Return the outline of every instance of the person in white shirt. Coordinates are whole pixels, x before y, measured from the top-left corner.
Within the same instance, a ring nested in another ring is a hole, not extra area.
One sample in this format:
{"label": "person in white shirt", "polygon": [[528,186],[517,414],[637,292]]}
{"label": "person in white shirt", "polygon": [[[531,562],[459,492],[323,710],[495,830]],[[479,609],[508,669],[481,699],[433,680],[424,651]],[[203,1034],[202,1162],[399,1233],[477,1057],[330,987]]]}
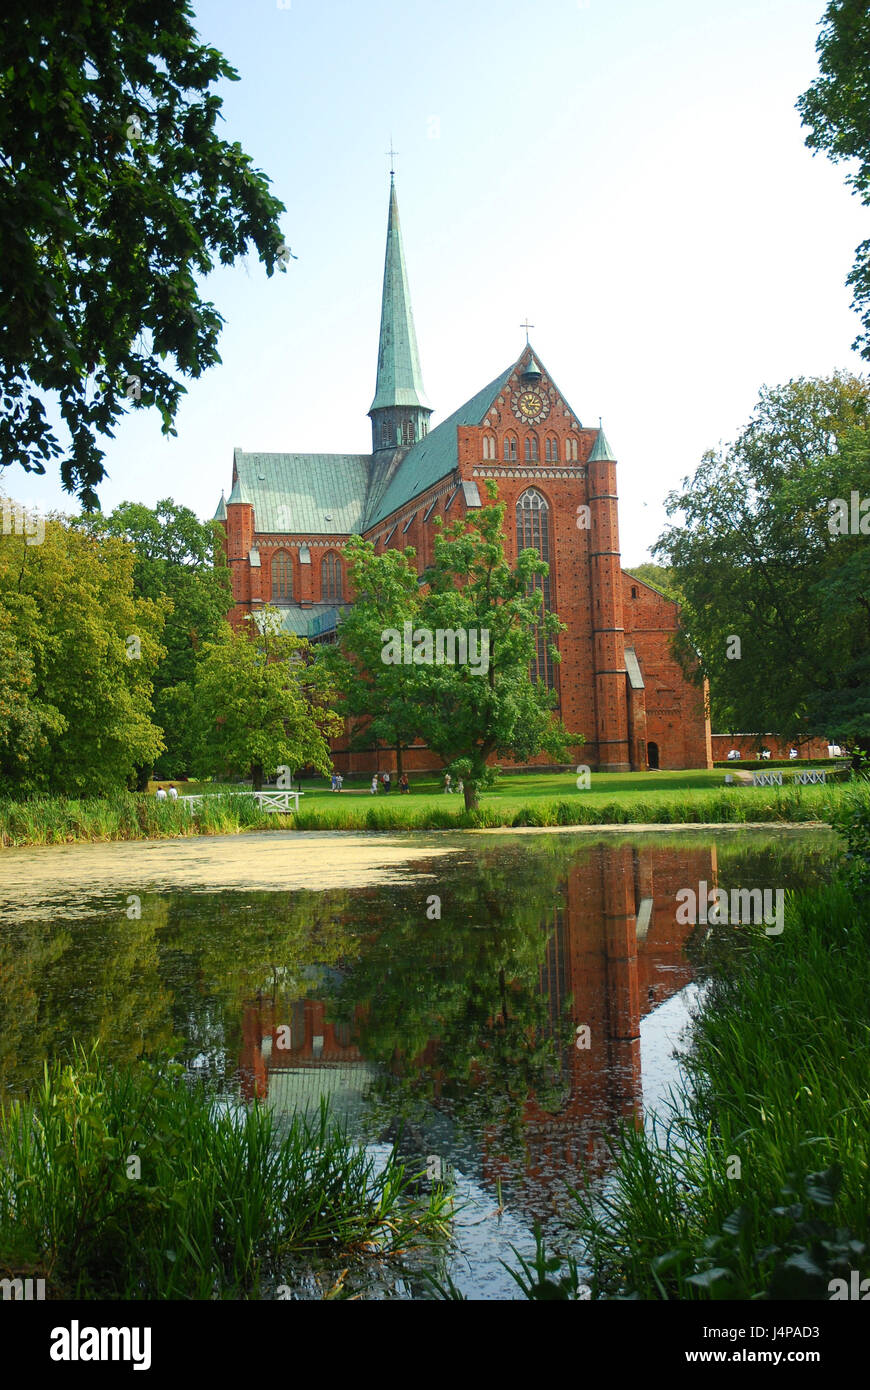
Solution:
{"label": "person in white shirt", "polygon": [[170,784],[168,791],[168,798],[176,802],[178,798],[178,793],[177,789],[174,784]]}
{"label": "person in white shirt", "polygon": [[156,794],[156,799],[159,801],[165,801],[167,798],[167,794],[166,790],[162,787],[158,787]]}

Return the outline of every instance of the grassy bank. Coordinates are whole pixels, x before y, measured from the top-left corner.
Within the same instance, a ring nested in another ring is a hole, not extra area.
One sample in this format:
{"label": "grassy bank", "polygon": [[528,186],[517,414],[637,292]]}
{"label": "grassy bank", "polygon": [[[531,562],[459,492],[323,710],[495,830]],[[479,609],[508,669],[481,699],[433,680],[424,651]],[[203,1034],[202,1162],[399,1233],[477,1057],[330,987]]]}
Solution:
{"label": "grassy bank", "polygon": [[494,791],[483,794],[478,811],[466,814],[461,799],[420,782],[412,795],[370,796],[347,791],[338,796],[318,787],[306,790],[298,816],[264,814],[249,796],[231,792],[209,794],[195,810],[140,794],[120,793],[112,797],[77,800],[47,796],[19,802],[0,800],[0,846],[15,846],[236,833],[247,830],[292,829],[303,831],[387,831],[578,825],[824,822],[830,823],[849,798],[870,796],[869,784],[838,784],[774,788],[725,787],[718,772],[593,775],[591,790],[578,790],[573,775],[505,776]]}
{"label": "grassy bank", "polygon": [[686,1082],[673,1111],[650,1133],[626,1129],[619,1145],[617,1166],[603,1194],[579,1193],[577,1220],[591,1251],[598,1297],[685,1298],[831,1298],[830,1280],[870,1275],[868,1036],[870,1032],[870,913],[868,892],[843,878],[822,889],[790,900],[781,938],[747,932],[734,966],[711,984],[693,1035]]}
{"label": "grassy bank", "polygon": [[217,1108],[199,1084],[190,1086],[177,1069],[139,1065],[118,1071],[81,1052],[72,1066],[54,1065],[31,1100],[0,1113],[0,1278],[44,1278],[47,1299],[244,1299],[294,1296],[322,1260],[338,1272],[348,1264],[360,1272],[414,1247],[443,1248],[451,1211],[450,1198],[441,1186],[416,1196],[413,1179],[392,1156],[380,1170],[330,1122],[325,1108],[311,1125],[296,1117],[280,1138],[271,1112],[258,1106],[238,1111]]}

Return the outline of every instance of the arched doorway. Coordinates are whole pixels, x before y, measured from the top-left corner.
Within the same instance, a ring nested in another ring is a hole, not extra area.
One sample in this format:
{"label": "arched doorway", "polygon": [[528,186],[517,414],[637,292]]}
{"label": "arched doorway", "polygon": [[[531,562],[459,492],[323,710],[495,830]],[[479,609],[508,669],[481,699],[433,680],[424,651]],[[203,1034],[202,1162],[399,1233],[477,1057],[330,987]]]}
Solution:
{"label": "arched doorway", "polygon": [[659,769],[659,745],[655,742],[648,742],[647,747],[647,761],[649,769]]}

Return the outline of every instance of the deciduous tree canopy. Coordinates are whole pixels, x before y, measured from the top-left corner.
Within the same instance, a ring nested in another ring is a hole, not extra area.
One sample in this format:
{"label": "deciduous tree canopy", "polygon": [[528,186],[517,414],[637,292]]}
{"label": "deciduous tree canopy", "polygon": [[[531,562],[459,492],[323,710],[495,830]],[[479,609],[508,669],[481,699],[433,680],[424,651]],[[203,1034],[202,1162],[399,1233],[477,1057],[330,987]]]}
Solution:
{"label": "deciduous tree canopy", "polygon": [[709,678],[717,724],[727,730],[779,732],[790,739],[825,734],[840,742],[867,740],[870,722],[870,382],[842,373],[823,380],[801,379],[763,392],[752,419],[736,442],[723,452],[706,454],[693,478],[668,497],[668,515],[683,514],[683,524],[668,527],[654,551],[671,565],[683,597],[682,657],[689,677],[700,653],[702,674]]}
{"label": "deciduous tree canopy", "polygon": [[24,535],[0,534],[0,786],[11,792],[49,791],[59,794],[111,791],[133,776],[137,766],[153,760],[163,748],[161,733],[152,718],[153,675],[165,649],[159,644],[167,606],[165,600],[136,597],[133,582],[133,549],[119,538],[89,535],[57,519],[47,520],[42,544],[29,545]]}
{"label": "deciduous tree canopy", "polygon": [[[277,220],[284,209],[238,143],[227,143],[215,133],[223,102],[212,90],[218,81],[239,77],[219,51],[199,41],[187,0],[78,0],[58,6],[6,0],[0,47],[0,427],[1,461],[43,474],[47,462],[59,457],[64,486],[93,508],[104,471],[97,435],[108,435],[129,406],[156,406],[170,434],[184,388],[178,376],[196,377],[215,362],[222,319],[213,304],[201,299],[197,280],[217,263],[230,264],[253,243],[269,274],[288,257]],[[71,440],[67,450],[46,415],[45,403],[56,404]]]}
{"label": "deciduous tree canopy", "polygon": [[[824,151],[834,162],[855,161],[846,178],[865,206],[870,206],[870,50],[870,10],[865,0],[831,0],[823,16],[821,33],[817,45],[821,75],[799,100],[798,109],[810,132],[805,143],[815,151]],[[854,305],[861,315],[864,330],[853,346],[866,358],[870,358],[870,239],[857,247],[855,264],[847,282],[854,288]]]}

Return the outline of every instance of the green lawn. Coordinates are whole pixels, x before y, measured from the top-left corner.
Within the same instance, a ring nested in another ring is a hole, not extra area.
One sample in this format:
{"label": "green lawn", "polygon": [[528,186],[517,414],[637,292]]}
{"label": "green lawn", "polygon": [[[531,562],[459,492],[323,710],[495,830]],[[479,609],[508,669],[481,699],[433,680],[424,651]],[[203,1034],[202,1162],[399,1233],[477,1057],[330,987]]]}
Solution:
{"label": "green lawn", "polygon": [[[581,797],[592,805],[618,801],[626,804],[653,793],[673,794],[683,791],[722,790],[725,786],[725,773],[723,769],[614,773],[591,773],[591,789],[579,791],[576,773],[505,774],[493,790],[482,793],[481,804],[516,811],[522,806],[543,798],[558,799]],[[370,777],[345,779],[342,794],[331,792],[328,779],[319,779],[315,782],[303,781],[304,805],[308,807],[365,799],[366,805],[399,802],[410,805],[445,808],[462,800],[456,793],[444,793],[442,778],[428,773],[410,777],[411,791],[409,795],[400,795],[395,780],[389,795],[381,789],[375,798],[370,793]],[[783,790],[792,783],[787,774],[783,779]],[[818,765],[806,763],[801,766],[802,772]],[[752,788],[735,788],[735,795],[741,792]]]}
{"label": "green lawn", "polygon": [[[591,789],[578,790],[576,774],[507,774],[493,790],[481,794],[479,815],[483,825],[601,823],[660,820],[664,823],[711,821],[786,820],[828,819],[831,803],[843,794],[845,787],[792,787],[790,778],[784,777],[782,789],[725,784],[724,770],[702,770],[591,774]],[[304,783],[297,826],[301,829],[372,829],[442,827],[460,820],[464,803],[460,795],[444,793],[441,778],[423,775],[411,780],[411,794],[402,796],[396,789],[371,796],[369,778],[347,780],[341,794],[331,792],[326,779]]]}

